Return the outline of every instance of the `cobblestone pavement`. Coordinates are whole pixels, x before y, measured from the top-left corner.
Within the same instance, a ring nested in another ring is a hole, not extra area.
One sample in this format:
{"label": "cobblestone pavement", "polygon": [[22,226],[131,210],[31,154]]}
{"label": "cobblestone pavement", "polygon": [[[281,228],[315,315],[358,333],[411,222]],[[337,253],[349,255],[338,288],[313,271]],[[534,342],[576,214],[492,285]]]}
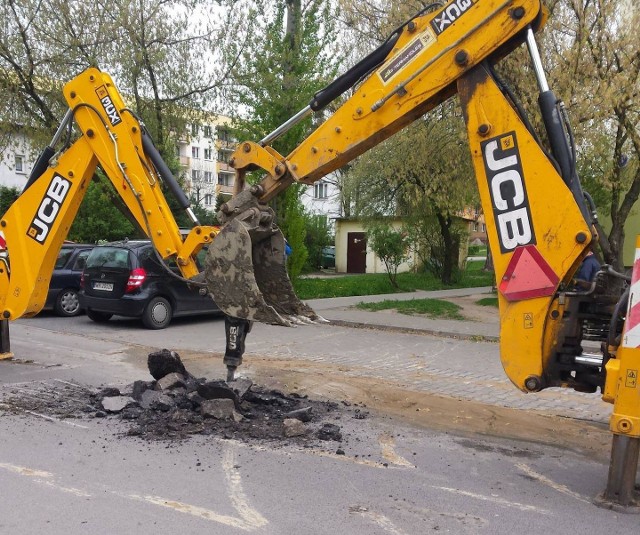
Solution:
{"label": "cobblestone pavement", "polygon": [[[319,341],[327,346],[327,351],[306,351],[312,344],[310,337],[304,336],[304,342],[280,351],[272,347],[269,351],[283,357],[296,358],[340,367],[346,375],[360,377],[381,377],[405,386],[409,390],[421,391],[494,405],[604,423],[608,422],[612,406],[602,401],[599,394],[588,394],[560,388],[550,388],[536,394],[526,394],[517,389],[505,375],[500,362],[498,311],[488,309],[486,321],[464,321],[432,319],[389,312],[372,312],[358,309],[353,306],[360,302],[373,302],[389,299],[450,298],[491,294],[491,287],[484,287],[428,292],[424,291],[402,294],[325,299],[308,302],[312,307],[333,323],[322,327],[324,333],[319,335]],[[369,351],[348,350],[356,336],[364,340],[363,345]],[[372,351],[377,355],[371,358]]]}
{"label": "cobblestone pavement", "polygon": [[328,324],[305,329],[304,336],[290,336],[280,345],[261,341],[257,334],[248,350],[299,362],[302,369],[306,362],[322,364],[339,369],[342,375],[357,377],[382,378],[400,385],[409,390],[424,392],[505,407],[527,410],[585,420],[606,423],[611,411],[611,405],[603,402],[598,394],[585,394],[566,389],[553,388],[534,394],[526,394],[520,391],[508,380],[501,366],[498,343],[441,337],[413,332],[404,333],[400,330],[390,332],[379,330],[376,325],[363,325],[359,328]]}

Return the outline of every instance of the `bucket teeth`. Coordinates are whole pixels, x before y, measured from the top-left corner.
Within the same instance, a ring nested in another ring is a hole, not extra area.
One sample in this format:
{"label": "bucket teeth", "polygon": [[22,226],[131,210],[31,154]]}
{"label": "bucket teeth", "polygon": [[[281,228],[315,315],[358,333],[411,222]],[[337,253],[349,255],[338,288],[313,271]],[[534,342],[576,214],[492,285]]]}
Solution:
{"label": "bucket teeth", "polygon": [[208,289],[219,308],[229,316],[271,324],[286,326],[302,325],[322,319],[309,307],[298,299],[293,289],[285,267],[285,240],[280,230],[274,226],[267,228],[253,229],[238,218],[229,221],[215,238],[209,249],[205,263],[205,278]]}

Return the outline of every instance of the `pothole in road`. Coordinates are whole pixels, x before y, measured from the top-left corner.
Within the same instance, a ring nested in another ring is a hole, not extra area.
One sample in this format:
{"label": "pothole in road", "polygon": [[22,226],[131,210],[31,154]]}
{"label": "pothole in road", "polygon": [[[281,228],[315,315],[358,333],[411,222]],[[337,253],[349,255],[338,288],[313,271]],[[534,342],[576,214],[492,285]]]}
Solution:
{"label": "pothole in road", "polygon": [[229,383],[193,377],[185,368],[178,354],[172,351],[164,350],[149,354],[148,365],[153,381],[140,380],[121,388],[110,387],[98,389],[75,383],[57,380],[8,386],[0,399],[0,410],[11,413],[59,419],[101,419],[122,421],[126,426],[123,435],[150,440],[181,440],[193,435],[211,435],[248,442],[294,443],[304,446],[323,444],[343,454],[340,446],[344,440],[341,422],[347,419],[364,419],[369,415],[364,405],[315,400],[303,395],[286,393],[254,384],[249,379],[240,379]]}

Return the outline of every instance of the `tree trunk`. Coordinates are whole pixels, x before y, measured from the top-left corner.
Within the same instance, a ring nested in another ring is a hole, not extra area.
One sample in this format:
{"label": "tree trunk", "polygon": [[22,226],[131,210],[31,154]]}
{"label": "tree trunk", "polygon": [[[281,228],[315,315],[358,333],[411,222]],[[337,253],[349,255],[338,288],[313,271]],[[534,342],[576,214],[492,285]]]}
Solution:
{"label": "tree trunk", "polygon": [[451,218],[440,213],[436,213],[436,218],[437,217],[444,245],[443,266],[441,280],[444,284],[451,284],[453,276],[454,266],[458,263],[454,261],[454,256],[457,260],[458,251],[455,245],[455,241],[451,232]]}

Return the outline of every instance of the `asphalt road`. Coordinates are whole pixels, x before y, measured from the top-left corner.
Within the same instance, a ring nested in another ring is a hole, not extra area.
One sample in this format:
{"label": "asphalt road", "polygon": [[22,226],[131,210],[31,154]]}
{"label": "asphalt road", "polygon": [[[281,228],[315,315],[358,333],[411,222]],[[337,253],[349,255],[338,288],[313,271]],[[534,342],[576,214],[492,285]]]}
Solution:
{"label": "asphalt road", "polygon": [[[481,437],[459,425],[444,430],[412,425],[412,421],[374,410],[366,420],[344,419],[335,422],[343,428],[344,442],[315,448],[300,448],[284,444],[248,444],[211,437],[196,437],[182,443],[148,442],[123,435],[123,423],[110,419],[50,420],[34,414],[11,415],[0,411],[0,533],[40,534],[189,533],[327,534],[421,534],[435,531],[464,534],[599,532],[638,533],[640,518],[599,508],[591,502],[606,484],[607,460],[535,441],[519,441],[498,437]],[[66,384],[121,385],[140,379],[149,380],[145,357],[150,351],[166,347],[178,351],[191,371],[211,378],[225,376],[220,356],[224,342],[222,319],[178,320],[167,331],[143,330],[136,321],[118,320],[97,326],[84,317],[69,319],[44,316],[11,324],[13,362],[0,362],[0,393],[44,383],[53,387]],[[438,366],[464,367],[465,358],[478,360],[484,374],[499,369],[496,345],[332,326],[313,326],[293,330],[257,325],[249,341],[244,372],[258,382],[290,380],[285,367],[303,366],[324,395],[348,399],[350,392],[337,378],[342,374],[383,384],[401,401],[405,393],[400,379],[386,377],[413,357],[440,358]],[[331,360],[337,353],[341,358],[381,360],[375,367],[382,376],[376,379],[374,372],[355,377],[355,364]],[[339,445],[346,454],[335,454]]]}

